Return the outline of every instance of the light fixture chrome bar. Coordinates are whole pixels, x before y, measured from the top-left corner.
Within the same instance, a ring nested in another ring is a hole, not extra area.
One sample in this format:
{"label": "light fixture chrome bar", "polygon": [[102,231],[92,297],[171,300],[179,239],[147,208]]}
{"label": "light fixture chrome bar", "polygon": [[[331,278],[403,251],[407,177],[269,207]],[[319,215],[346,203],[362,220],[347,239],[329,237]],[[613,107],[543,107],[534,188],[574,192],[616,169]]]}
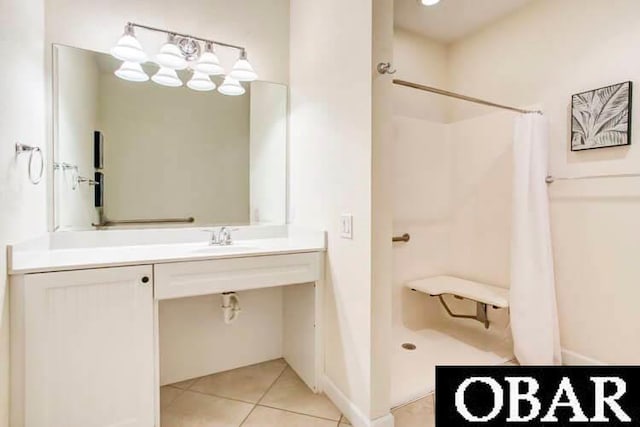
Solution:
{"label": "light fixture chrome bar", "polygon": [[591,175],[568,177],[561,177],[547,176],[545,180],[546,184],[551,184],[556,181],[575,180],[590,179],[609,178],[613,178],[636,177],[640,177],[640,173],[630,173],[626,174],[615,174],[595,175]]}
{"label": "light fixture chrome bar", "polygon": [[191,39],[224,47],[236,49],[242,52],[246,52],[246,48],[241,46],[231,44],[203,38],[187,34],[174,31],[167,30],[156,27],[141,24],[130,22],[128,22],[126,26],[140,28],[152,31],[159,32],[171,35],[175,35],[181,37]]}
{"label": "light fixture chrome bar", "polygon": [[433,87],[415,83],[397,79],[393,79],[394,84],[420,90],[437,94],[470,102],[487,106],[513,111],[526,114],[543,114],[543,112],[539,110],[528,110],[496,103],[489,101],[464,95]]}

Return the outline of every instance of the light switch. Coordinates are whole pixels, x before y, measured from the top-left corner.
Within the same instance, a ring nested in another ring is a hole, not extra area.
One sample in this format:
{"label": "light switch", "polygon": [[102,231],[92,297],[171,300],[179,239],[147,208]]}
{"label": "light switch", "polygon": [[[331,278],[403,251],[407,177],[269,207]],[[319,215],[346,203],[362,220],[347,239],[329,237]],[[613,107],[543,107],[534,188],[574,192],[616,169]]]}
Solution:
{"label": "light switch", "polygon": [[345,239],[353,239],[353,216],[350,214],[341,214],[341,237]]}

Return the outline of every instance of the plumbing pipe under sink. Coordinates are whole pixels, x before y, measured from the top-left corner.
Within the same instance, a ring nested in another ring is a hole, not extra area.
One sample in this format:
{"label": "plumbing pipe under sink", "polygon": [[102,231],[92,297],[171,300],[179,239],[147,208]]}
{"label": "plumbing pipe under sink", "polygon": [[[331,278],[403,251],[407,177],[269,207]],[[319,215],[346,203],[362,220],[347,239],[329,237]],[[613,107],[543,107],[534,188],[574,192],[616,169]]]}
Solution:
{"label": "plumbing pipe under sink", "polygon": [[234,322],[237,318],[241,310],[240,308],[239,299],[235,292],[223,292],[222,295],[222,303],[221,307],[223,312],[223,317],[225,324],[230,324]]}

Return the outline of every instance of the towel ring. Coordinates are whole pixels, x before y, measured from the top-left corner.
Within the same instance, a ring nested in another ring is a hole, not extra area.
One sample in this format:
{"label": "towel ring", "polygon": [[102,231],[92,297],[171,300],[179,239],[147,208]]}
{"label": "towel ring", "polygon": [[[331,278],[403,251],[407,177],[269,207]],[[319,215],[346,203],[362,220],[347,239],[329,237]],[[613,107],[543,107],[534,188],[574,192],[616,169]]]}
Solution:
{"label": "towel ring", "polygon": [[[29,179],[32,184],[37,185],[41,180],[43,176],[44,172],[44,157],[40,148],[36,146],[31,146],[19,143],[16,143],[15,146],[16,154],[17,156],[23,153],[29,152],[28,171],[28,175]],[[37,175],[34,172],[34,154],[37,153],[39,160],[39,166]]]}

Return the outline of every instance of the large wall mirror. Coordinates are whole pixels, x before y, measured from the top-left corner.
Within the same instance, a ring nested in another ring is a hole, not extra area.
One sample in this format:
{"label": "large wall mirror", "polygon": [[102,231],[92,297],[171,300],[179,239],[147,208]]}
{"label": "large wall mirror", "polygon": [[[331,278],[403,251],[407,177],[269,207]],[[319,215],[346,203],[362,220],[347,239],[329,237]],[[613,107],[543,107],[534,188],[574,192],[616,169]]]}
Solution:
{"label": "large wall mirror", "polygon": [[[200,92],[184,87],[165,87],[152,82],[129,82],[113,75],[120,63],[110,55],[56,44],[53,49],[54,197],[55,230],[76,230],[114,227],[235,225],[284,223],[286,214],[287,88],[283,85],[260,81],[245,84],[246,93],[241,96],[225,96],[216,91]],[[150,76],[158,69],[152,63],[143,66]],[[184,71],[183,82],[189,79]]]}

